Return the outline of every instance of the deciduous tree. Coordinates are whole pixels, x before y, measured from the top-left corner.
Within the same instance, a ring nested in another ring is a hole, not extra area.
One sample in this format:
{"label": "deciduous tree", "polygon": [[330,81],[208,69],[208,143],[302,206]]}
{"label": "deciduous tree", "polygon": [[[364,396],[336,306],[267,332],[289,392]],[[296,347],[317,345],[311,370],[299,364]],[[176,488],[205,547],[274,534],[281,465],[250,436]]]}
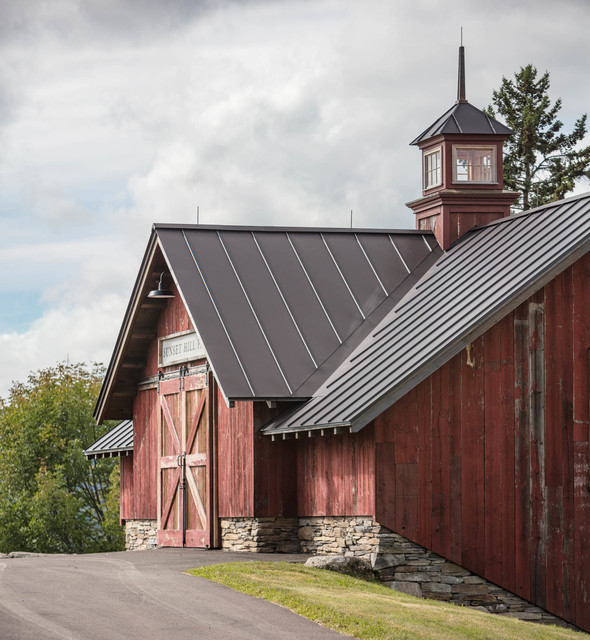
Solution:
{"label": "deciduous tree", "polygon": [[82,451],[102,435],[110,426],[97,427],[92,414],[103,376],[103,367],[94,366],[90,368],[80,364],[61,364],[55,367],[31,373],[26,383],[14,383],[7,399],[0,401],[0,551],[24,550],[42,552],[83,552],[122,549],[123,534],[117,520],[118,492],[118,459],[87,462]]}

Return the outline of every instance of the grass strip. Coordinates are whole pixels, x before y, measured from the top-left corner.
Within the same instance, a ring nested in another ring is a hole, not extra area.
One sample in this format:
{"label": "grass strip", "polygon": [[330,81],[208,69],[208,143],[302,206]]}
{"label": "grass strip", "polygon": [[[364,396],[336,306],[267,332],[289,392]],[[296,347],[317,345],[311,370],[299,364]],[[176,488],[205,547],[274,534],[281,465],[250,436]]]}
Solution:
{"label": "grass strip", "polygon": [[567,639],[584,640],[589,635],[553,626],[540,625],[428,600],[420,599],[397,592],[377,582],[368,582],[329,571],[307,568],[302,565],[283,562],[256,562],[248,561],[205,566],[188,571],[191,575],[212,580],[246,594],[273,602],[333,630],[362,639],[373,640],[462,640],[550,640]]}

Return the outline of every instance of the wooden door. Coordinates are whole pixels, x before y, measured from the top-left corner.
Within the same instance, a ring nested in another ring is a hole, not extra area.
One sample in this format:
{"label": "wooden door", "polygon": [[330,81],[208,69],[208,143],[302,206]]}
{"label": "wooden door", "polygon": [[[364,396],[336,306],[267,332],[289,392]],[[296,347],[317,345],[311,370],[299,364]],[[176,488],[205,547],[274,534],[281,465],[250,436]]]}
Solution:
{"label": "wooden door", "polygon": [[160,382],[158,394],[159,400],[159,457],[160,463],[158,483],[158,528],[157,541],[159,546],[192,547],[208,547],[216,545],[216,522],[214,506],[214,481],[213,435],[210,396],[210,388],[207,384],[207,375],[203,373]]}

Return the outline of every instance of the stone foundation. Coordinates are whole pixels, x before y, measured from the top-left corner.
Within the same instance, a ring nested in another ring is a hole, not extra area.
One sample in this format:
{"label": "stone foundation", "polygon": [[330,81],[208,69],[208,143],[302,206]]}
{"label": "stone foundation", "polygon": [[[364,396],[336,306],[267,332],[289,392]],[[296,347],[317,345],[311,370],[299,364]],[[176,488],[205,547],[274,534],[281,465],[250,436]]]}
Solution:
{"label": "stone foundation", "polygon": [[143,550],[155,548],[157,545],[157,520],[125,520],[125,547],[127,551]]}
{"label": "stone foundation", "polygon": [[224,518],[220,520],[222,549],[228,551],[239,551],[277,553],[298,553],[300,549],[297,533],[298,518]]}
{"label": "stone foundation", "polygon": [[258,518],[221,518],[222,549],[230,551],[270,552],[298,552],[316,555],[335,555],[360,557],[369,562],[382,582],[393,589],[415,596],[438,600],[510,617],[570,627],[566,622],[496,585],[447,560],[374,522],[373,517],[359,517]]}
{"label": "stone foundation", "polygon": [[510,592],[459,566],[389,530],[381,528],[379,547],[370,557],[370,562],[382,582],[394,589],[415,596],[438,600],[510,617],[563,626],[568,626],[566,622]]}
{"label": "stone foundation", "polygon": [[300,552],[316,555],[338,555],[359,557],[371,562],[371,555],[379,552],[382,533],[388,530],[375,523],[371,517],[310,517],[299,519],[299,526],[297,534],[300,541]]}

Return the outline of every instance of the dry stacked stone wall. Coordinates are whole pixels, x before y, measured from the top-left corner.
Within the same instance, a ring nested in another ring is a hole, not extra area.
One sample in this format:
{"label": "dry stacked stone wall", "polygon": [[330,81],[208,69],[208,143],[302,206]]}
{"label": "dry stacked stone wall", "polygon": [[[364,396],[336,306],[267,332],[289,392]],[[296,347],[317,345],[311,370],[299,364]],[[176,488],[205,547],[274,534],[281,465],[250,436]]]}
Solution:
{"label": "dry stacked stone wall", "polygon": [[155,548],[157,545],[157,520],[125,520],[125,535],[126,541],[125,545],[127,551],[144,550]]}
{"label": "dry stacked stone wall", "polygon": [[443,601],[510,617],[569,627],[564,621],[515,595],[374,522],[372,516],[361,517],[256,518],[227,518],[221,520],[222,549],[230,551],[270,552],[299,552],[315,555],[334,555],[359,557],[370,563],[378,578],[387,586],[410,595]]}
{"label": "dry stacked stone wall", "polygon": [[220,520],[222,549],[228,551],[241,551],[275,553],[300,553],[299,539],[297,535],[298,518],[268,518],[225,518]]}

